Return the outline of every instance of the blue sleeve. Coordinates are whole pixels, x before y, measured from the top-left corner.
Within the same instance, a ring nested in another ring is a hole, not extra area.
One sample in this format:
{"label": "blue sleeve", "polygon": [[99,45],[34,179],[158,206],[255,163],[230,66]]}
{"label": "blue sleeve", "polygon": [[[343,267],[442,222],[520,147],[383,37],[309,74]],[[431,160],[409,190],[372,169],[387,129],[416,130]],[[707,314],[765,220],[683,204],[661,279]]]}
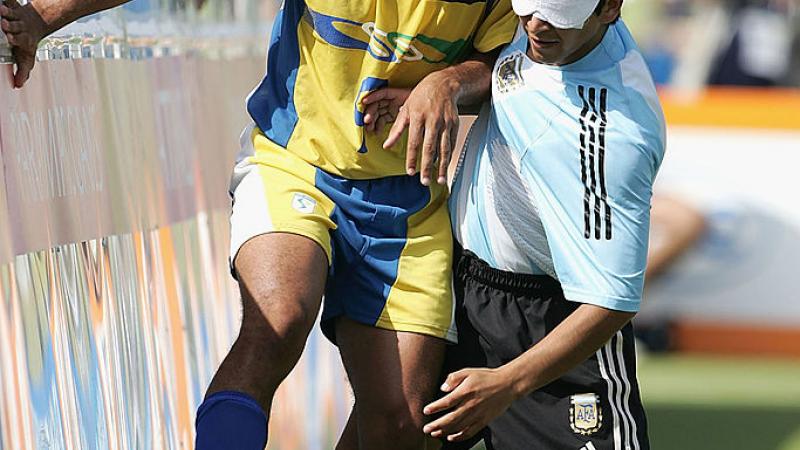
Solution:
{"label": "blue sleeve", "polygon": [[[641,302],[647,258],[652,187],[663,152],[663,144],[657,137],[647,138],[639,127],[618,116],[614,131],[607,130],[605,118],[596,120],[594,124],[581,122],[573,139],[576,146],[536,145],[528,151],[521,168],[532,182],[535,199],[546,232],[554,267],[567,299],[615,310],[637,312]],[[614,121],[613,113],[609,112],[608,123]]]}

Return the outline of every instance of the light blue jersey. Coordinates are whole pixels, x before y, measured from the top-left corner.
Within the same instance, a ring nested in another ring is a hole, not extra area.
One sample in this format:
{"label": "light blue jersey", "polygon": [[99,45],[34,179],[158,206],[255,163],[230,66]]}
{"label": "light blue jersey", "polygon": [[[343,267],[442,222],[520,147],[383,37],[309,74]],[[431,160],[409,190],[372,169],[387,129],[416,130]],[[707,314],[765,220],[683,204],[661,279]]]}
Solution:
{"label": "light blue jersey", "polygon": [[601,43],[581,60],[566,66],[551,66],[534,63],[526,56],[527,36],[520,27],[514,40],[503,51],[494,68],[491,105],[485,105],[468,138],[450,200],[452,220],[457,240],[466,248],[497,269],[521,273],[546,274],[559,279],[567,299],[628,312],[638,311],[641,302],[647,254],[652,187],[665,150],[665,123],[652,78],[635,43],[622,20],[610,26]]}

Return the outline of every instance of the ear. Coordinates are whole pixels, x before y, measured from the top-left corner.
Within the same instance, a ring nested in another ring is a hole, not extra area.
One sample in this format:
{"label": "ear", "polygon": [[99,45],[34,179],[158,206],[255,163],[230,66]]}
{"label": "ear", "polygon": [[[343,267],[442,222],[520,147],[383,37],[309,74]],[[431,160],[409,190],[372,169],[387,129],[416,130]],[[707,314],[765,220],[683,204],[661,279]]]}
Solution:
{"label": "ear", "polygon": [[602,24],[607,25],[613,22],[619,18],[621,11],[623,0],[606,0],[600,13],[598,19]]}

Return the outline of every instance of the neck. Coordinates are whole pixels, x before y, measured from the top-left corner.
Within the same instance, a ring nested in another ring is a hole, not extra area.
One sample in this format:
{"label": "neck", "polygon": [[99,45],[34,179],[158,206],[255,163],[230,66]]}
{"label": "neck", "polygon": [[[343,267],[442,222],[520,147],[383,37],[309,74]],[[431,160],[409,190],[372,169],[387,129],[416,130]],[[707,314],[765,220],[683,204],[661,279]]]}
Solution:
{"label": "neck", "polygon": [[603,25],[593,37],[585,44],[581,47],[573,54],[568,57],[562,65],[566,65],[571,64],[581,59],[587,55],[599,45],[602,41],[609,27],[608,25]]}

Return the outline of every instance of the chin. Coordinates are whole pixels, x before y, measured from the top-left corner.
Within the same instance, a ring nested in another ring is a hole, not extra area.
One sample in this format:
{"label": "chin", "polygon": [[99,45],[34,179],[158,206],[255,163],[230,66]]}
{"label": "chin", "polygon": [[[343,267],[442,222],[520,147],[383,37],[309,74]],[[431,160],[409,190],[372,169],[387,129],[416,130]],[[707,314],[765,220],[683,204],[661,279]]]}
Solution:
{"label": "chin", "polygon": [[532,61],[539,64],[550,65],[556,65],[560,62],[555,58],[549,57],[536,52],[530,52],[529,55]]}
{"label": "chin", "polygon": [[528,54],[531,60],[539,64],[550,65],[559,65],[563,59],[562,57],[563,53],[560,48],[556,47],[545,49],[539,49],[531,43],[528,49]]}

